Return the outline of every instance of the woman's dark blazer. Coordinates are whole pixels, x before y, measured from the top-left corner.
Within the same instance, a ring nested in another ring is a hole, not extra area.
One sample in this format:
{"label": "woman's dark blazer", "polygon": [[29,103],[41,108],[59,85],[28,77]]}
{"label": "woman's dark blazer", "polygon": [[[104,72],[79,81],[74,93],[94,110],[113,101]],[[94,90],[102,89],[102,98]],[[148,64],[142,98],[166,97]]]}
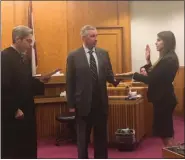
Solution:
{"label": "woman's dark blazer", "polygon": [[148,76],[144,76],[144,75],[138,73],[134,73],[133,78],[134,80],[146,83],[147,85],[148,83],[148,92],[147,94],[149,103],[150,102],[157,102],[163,99],[171,101],[172,103],[176,101],[176,98],[174,92],[173,82],[179,67],[178,63],[178,59],[176,54],[174,53],[170,53],[165,55],[151,71],[149,71],[149,69],[152,65],[150,64],[145,66],[146,70],[147,68]]}

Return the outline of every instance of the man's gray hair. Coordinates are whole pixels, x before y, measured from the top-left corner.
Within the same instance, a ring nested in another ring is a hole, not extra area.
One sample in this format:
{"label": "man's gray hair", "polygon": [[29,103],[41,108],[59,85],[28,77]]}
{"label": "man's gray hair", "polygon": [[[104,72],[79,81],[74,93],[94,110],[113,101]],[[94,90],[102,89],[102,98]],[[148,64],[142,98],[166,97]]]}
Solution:
{"label": "man's gray hair", "polygon": [[81,36],[83,37],[88,35],[88,31],[91,30],[96,30],[96,27],[94,27],[90,25],[86,25],[82,27],[80,33]]}
{"label": "man's gray hair", "polygon": [[16,39],[17,38],[18,38],[22,39],[26,37],[31,34],[33,34],[33,33],[32,29],[26,26],[21,25],[19,26],[18,26],[14,28],[13,27],[12,34],[12,40],[14,44]]}

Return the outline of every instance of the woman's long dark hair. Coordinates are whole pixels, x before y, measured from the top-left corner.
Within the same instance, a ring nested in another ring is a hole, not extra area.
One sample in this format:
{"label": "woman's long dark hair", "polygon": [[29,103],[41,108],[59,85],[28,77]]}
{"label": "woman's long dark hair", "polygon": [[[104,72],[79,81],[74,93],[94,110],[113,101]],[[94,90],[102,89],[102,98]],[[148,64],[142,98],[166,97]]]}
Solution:
{"label": "woman's long dark hair", "polygon": [[[164,56],[168,54],[176,54],[175,50],[176,48],[176,39],[174,34],[172,33],[174,32],[168,31],[161,31],[163,32],[159,32],[157,35],[162,41],[163,39],[164,44],[164,48],[162,52],[163,57]],[[177,64],[179,68],[179,61],[177,56]]]}

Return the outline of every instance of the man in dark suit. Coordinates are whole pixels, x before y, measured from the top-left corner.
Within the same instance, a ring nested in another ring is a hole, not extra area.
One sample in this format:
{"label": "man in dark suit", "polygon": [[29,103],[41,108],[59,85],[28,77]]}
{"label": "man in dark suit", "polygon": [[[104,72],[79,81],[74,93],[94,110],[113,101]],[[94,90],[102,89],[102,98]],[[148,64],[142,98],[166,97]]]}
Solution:
{"label": "man in dark suit", "polygon": [[68,105],[70,109],[70,112],[76,112],[77,130],[78,156],[78,158],[83,159],[88,158],[88,145],[90,138],[91,129],[93,126],[94,132],[94,158],[108,158],[107,143],[107,126],[108,104],[108,99],[106,83],[107,81],[115,86],[116,86],[120,83],[114,79],[114,75],[112,69],[111,63],[109,57],[108,52],[103,49],[95,47],[97,42],[97,31],[95,27],[89,25],[85,25],[81,30],[81,35],[83,42],[83,47],[80,48],[72,52],[68,55],[67,62],[66,78],[67,84],[67,93]]}

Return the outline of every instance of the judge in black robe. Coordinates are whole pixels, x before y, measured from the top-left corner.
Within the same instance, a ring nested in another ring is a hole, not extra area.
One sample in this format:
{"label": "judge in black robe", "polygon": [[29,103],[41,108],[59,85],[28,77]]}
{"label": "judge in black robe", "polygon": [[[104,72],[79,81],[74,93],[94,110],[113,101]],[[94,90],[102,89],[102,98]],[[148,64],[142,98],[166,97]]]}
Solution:
{"label": "judge in black robe", "polygon": [[[31,67],[27,60],[25,60],[20,53],[16,51],[12,46],[2,51],[1,58],[1,81],[2,79],[1,88],[1,115],[2,119],[1,124],[2,138],[1,136],[2,146],[2,158],[37,158],[37,141],[36,134],[35,109],[33,96],[40,93],[44,93],[44,84],[38,79],[32,77]],[[25,116],[21,119],[16,119],[15,114],[18,109],[22,110]]]}
{"label": "judge in black robe", "polygon": [[13,44],[12,46],[2,51],[1,56],[1,132],[2,130],[1,139],[2,144],[1,149],[1,158],[10,158],[8,159],[18,158],[18,159],[22,158],[26,159],[31,158],[37,158],[37,148],[36,125],[35,109],[33,95],[44,94],[44,83],[42,82],[46,82],[51,78],[51,74],[37,78],[32,77],[31,65],[29,60],[25,58],[27,56],[21,53],[25,53],[31,48],[32,44],[32,30],[25,26],[19,26],[14,28],[12,32]]}

